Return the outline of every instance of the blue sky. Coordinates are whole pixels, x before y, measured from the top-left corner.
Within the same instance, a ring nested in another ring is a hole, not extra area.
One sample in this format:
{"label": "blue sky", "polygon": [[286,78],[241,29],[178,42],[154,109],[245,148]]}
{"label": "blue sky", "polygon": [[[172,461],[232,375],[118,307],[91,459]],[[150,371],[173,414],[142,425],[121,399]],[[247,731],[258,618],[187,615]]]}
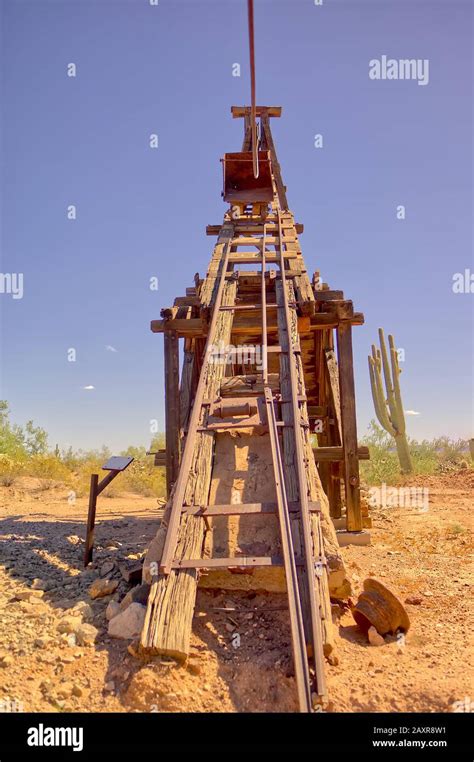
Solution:
{"label": "blue sky", "polygon": [[[192,284],[195,271],[205,274],[214,239],[205,236],[205,226],[222,220],[220,155],[241,148],[242,122],[230,119],[230,105],[249,103],[246,3],[242,1],[160,0],[156,8],[146,0],[2,0],[1,5],[1,163],[1,273],[24,273],[24,298],[1,294],[1,397],[9,400],[15,422],[33,419],[49,431],[51,444],[121,449],[130,444],[148,444],[150,418],[164,428],[162,338],[149,332],[149,322]],[[312,0],[255,0],[257,101],[283,107],[283,116],[272,125],[290,206],[306,230],[300,238],[308,270],[320,269],[325,281],[344,292],[366,316],[366,325],[354,330],[359,433],[361,437],[373,415],[366,356],[382,325],[405,351],[402,380],[405,407],[421,414],[407,419],[411,436],[472,436],[472,293],[453,294],[452,274],[472,267],[472,4],[468,1],[326,1],[318,8]],[[369,80],[369,60],[382,57],[429,59],[429,85],[420,87],[416,81]],[[149,134],[158,133],[159,149],[149,148]],[[69,204],[77,206],[77,220],[66,219]],[[151,276],[159,277],[159,292],[148,289]],[[314,134],[323,134],[324,148],[314,148]],[[232,63],[241,63],[241,78],[232,77]],[[67,64],[76,63],[77,77],[67,77]],[[406,220],[397,219],[396,206],[406,206]],[[77,362],[68,362],[67,349],[76,348]]]}

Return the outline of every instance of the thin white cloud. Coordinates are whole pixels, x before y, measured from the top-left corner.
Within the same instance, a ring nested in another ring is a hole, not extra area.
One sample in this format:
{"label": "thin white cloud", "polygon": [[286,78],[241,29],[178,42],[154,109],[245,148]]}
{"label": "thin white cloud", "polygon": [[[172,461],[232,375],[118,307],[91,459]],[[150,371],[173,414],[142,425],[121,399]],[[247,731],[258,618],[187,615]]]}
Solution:
{"label": "thin white cloud", "polygon": [[118,350],[112,346],[110,345],[106,345],[105,350],[111,352],[116,353]]}
{"label": "thin white cloud", "polygon": [[95,388],[95,386],[93,385],[87,385],[83,387],[82,386],[83,390],[94,390]]}
{"label": "thin white cloud", "polygon": [[416,416],[420,415],[420,412],[412,410],[405,410],[405,415],[410,416]]}

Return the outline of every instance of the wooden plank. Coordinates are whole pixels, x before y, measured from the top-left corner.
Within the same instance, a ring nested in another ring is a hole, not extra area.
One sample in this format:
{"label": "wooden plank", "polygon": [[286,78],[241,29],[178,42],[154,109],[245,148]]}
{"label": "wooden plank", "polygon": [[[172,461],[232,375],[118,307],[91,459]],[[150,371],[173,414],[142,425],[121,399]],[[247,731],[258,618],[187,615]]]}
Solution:
{"label": "wooden plank", "polygon": [[336,357],[333,349],[326,349],[324,352],[325,363],[328,376],[328,390],[330,394],[330,400],[334,413],[336,417],[339,439],[342,443],[342,433],[341,410],[339,380],[339,375]]}
{"label": "wooden plank", "polygon": [[[311,329],[316,330],[328,328],[337,328],[341,321],[335,313],[329,312],[316,312],[311,318]],[[364,325],[364,317],[363,313],[355,312],[349,323],[352,325]]]}
{"label": "wooden plank", "polygon": [[[251,335],[261,332],[259,319],[262,312],[256,312],[254,316],[244,313],[236,313],[232,329],[232,337],[242,336]],[[300,334],[308,333],[311,329],[310,316],[297,317],[298,329]],[[278,329],[278,318],[272,310],[268,315],[267,327],[268,333],[276,333]]]}
{"label": "wooden plank", "polygon": [[173,484],[176,480],[179,468],[180,448],[180,407],[179,384],[179,341],[176,331],[164,331],[164,363],[165,385],[166,459],[166,473],[167,493],[169,497]]}
{"label": "wooden plank", "polygon": [[343,291],[339,290],[317,290],[315,293],[315,298],[317,302],[335,301],[344,300],[344,296]]}
{"label": "wooden plank", "polygon": [[166,450],[164,449],[160,449],[162,450],[158,450],[155,454],[154,461],[154,465],[158,467],[166,467]]}
{"label": "wooden plank", "polygon": [[[273,502],[259,502],[257,503],[233,504],[216,504],[204,507],[198,506],[183,506],[182,512],[191,515],[201,515],[207,517],[219,516],[223,515],[228,516],[234,516],[252,514],[275,514],[277,511],[277,503]],[[318,501],[309,502],[309,507],[310,511],[320,511],[320,505]],[[295,513],[300,510],[299,503],[289,503],[289,510]]]}
{"label": "wooden plank", "polygon": [[[282,110],[282,106],[256,106],[256,116],[260,118],[263,114],[269,117],[281,117]],[[234,118],[239,118],[251,115],[251,107],[247,106],[231,106],[231,113]]]}
{"label": "wooden plank", "polygon": [[178,334],[179,338],[185,338],[202,337],[207,334],[207,327],[201,318],[193,318],[187,319],[175,318],[177,319],[163,320],[152,320],[150,326],[153,333],[164,333],[167,331],[174,331]]}
{"label": "wooden plank", "polygon": [[362,517],[361,513],[357,434],[353,362],[352,339],[352,329],[350,323],[343,323],[338,327],[337,338],[339,369],[339,382],[341,397],[342,438],[344,451],[344,476],[347,517],[347,530],[352,531],[362,531]]}
{"label": "wooden plank", "polygon": [[[152,581],[143,630],[141,635],[140,648],[144,653],[165,654],[180,660],[186,659],[189,653],[191,631],[198,581],[198,572],[194,569],[173,569],[169,575],[152,574],[153,564],[160,565],[170,514],[171,502],[169,500],[161,527],[148,552],[144,572],[145,580]],[[211,478],[214,435],[208,432],[196,433],[193,451],[192,463],[188,473],[184,502],[189,505],[208,505]],[[201,557],[206,524],[201,516],[183,515],[181,519],[175,556],[175,562]],[[218,363],[209,363],[204,381],[206,399],[214,399],[217,395],[226,367]],[[232,312],[218,312],[214,342],[229,344],[232,319]],[[212,299],[216,297],[215,282],[218,270],[214,269],[202,287],[206,299]],[[224,283],[223,304],[234,304],[237,286],[235,280]],[[206,408],[202,408],[200,422],[205,424],[208,414]]]}
{"label": "wooden plank", "polygon": [[[319,446],[312,449],[316,462],[344,462],[344,454],[342,446]],[[369,448],[361,445],[358,449],[358,458],[362,460],[369,460],[370,458]]]}
{"label": "wooden plank", "polygon": [[[263,231],[263,223],[252,223],[248,222],[242,223],[237,220],[235,224],[236,232],[251,233],[257,233]],[[206,235],[211,236],[218,236],[222,226],[220,225],[206,225]],[[294,227],[297,234],[302,234],[304,231],[304,224],[300,223],[295,223]],[[278,226],[274,223],[269,223],[266,227],[270,233],[278,230]]]}
{"label": "wooden plank", "polygon": [[271,159],[272,171],[274,178],[277,193],[279,201],[279,205],[282,210],[288,209],[288,203],[286,195],[286,189],[282,181],[280,164],[279,164],[272,136],[269,121],[270,113],[264,113],[261,118],[262,132],[262,147],[270,151]]}
{"label": "wooden plank", "polygon": [[[337,556],[338,547],[334,529],[330,521],[328,504],[317,471],[311,449],[309,427],[300,433],[303,439],[303,449],[305,456],[305,469],[309,501],[318,501],[321,506],[321,524],[319,515],[311,514],[311,526],[313,537],[315,560],[325,556],[325,549],[322,545],[321,528],[328,546]],[[286,351],[280,355],[280,376],[281,392],[284,399],[291,399],[290,359],[288,351],[291,345],[295,346],[298,342],[298,329],[295,309],[290,309],[291,323],[287,330],[283,310],[279,311],[280,329],[279,338],[282,348]],[[299,499],[297,471],[295,461],[295,437],[291,428],[287,427],[282,431],[284,467],[288,502],[294,502]],[[330,654],[335,646],[329,595],[328,577],[325,570],[321,576],[316,576],[316,582],[319,587],[324,648],[326,655]],[[302,556],[304,547],[300,519],[295,517],[291,521],[295,553]],[[297,371],[300,393],[305,394],[304,374],[301,359],[297,354]],[[284,423],[291,424],[293,419],[292,407],[291,403],[282,403],[281,408]],[[278,304],[284,305],[282,280],[276,283],[276,292]],[[289,302],[294,300],[294,285],[290,280],[287,284]],[[309,601],[303,596],[302,605],[303,611],[309,611]],[[303,420],[307,416],[306,405],[300,406]],[[303,592],[306,586],[303,579],[299,587]],[[303,569],[299,569],[298,574],[304,574]],[[308,628],[308,622],[306,618],[304,627]]]}
{"label": "wooden plank", "polygon": [[219,568],[238,569],[274,566],[283,566],[283,559],[279,556],[244,556],[238,557],[223,557],[184,559],[173,564],[173,568],[178,569],[206,569]]}
{"label": "wooden plank", "polygon": [[[262,257],[260,252],[255,252],[248,251],[244,252],[237,252],[229,255],[229,264],[251,264],[261,262]],[[279,254],[275,253],[266,253],[266,260],[267,264],[274,264],[279,263],[280,259]],[[284,253],[285,259],[294,259],[299,256],[296,252],[289,251]]]}

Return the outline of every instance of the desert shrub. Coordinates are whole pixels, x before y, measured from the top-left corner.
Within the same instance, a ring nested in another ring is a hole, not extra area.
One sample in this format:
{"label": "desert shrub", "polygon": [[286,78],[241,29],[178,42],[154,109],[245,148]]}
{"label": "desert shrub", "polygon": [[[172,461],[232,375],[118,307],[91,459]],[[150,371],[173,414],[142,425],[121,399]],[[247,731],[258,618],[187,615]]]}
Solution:
{"label": "desert shrub", "polygon": [[67,484],[71,483],[72,474],[65,464],[54,455],[50,453],[48,454],[37,454],[29,458],[23,469],[24,473],[30,476],[35,476],[46,481],[64,482]]}
{"label": "desert shrub", "polygon": [[148,458],[134,461],[123,475],[123,490],[150,497],[152,496],[161,497],[165,496],[166,490],[166,485],[165,472],[164,468],[156,468],[153,463],[153,458],[149,456]]}
{"label": "desert shrub", "polygon": [[370,456],[370,460],[366,461],[360,461],[361,479],[369,484],[382,484],[380,483],[392,484],[396,483],[400,476],[400,467],[393,438],[381,427],[373,419],[368,428],[368,432],[360,442],[369,447]]}
{"label": "desert shrub", "polygon": [[[408,441],[415,474],[431,474],[469,467],[466,458],[468,451],[468,441],[459,439],[454,441],[447,436],[435,439],[418,441],[409,437]],[[410,477],[401,477],[399,463],[393,438],[372,419],[368,428],[368,432],[362,440],[362,444],[368,445],[371,457],[369,461],[360,461],[361,477],[369,484],[395,484]]]}

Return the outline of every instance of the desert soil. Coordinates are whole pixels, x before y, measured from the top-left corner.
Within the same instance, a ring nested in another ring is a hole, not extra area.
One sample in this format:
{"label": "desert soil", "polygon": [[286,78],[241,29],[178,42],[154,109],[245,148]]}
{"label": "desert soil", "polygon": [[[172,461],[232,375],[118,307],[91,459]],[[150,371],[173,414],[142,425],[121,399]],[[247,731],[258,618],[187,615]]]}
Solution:
{"label": "desert soil", "polygon": [[[161,515],[155,499],[131,495],[99,500],[94,563],[85,571],[82,566],[87,499],[68,504],[66,488],[25,478],[0,489],[0,711],[177,711],[219,712],[294,711],[296,706],[288,619],[284,595],[201,590],[198,594],[190,657],[185,665],[158,659],[144,662],[136,657],[133,643],[108,637],[105,610],[111,596],[92,600],[87,590],[96,577],[115,578],[120,584],[112,596],[119,601],[131,587],[122,577],[119,565],[140,559],[156,530]],[[405,638],[386,636],[384,645],[372,647],[353,621],[349,606],[334,606],[338,663],[326,664],[331,712],[354,712],[446,712],[472,705],[471,637],[469,531],[473,507],[474,473],[470,470],[443,476],[420,478],[414,482],[429,489],[429,511],[383,507],[372,511],[371,546],[342,549],[352,582],[354,603],[367,576],[376,577],[404,600],[412,625]],[[95,642],[62,632],[61,622],[75,610],[93,628]]]}

